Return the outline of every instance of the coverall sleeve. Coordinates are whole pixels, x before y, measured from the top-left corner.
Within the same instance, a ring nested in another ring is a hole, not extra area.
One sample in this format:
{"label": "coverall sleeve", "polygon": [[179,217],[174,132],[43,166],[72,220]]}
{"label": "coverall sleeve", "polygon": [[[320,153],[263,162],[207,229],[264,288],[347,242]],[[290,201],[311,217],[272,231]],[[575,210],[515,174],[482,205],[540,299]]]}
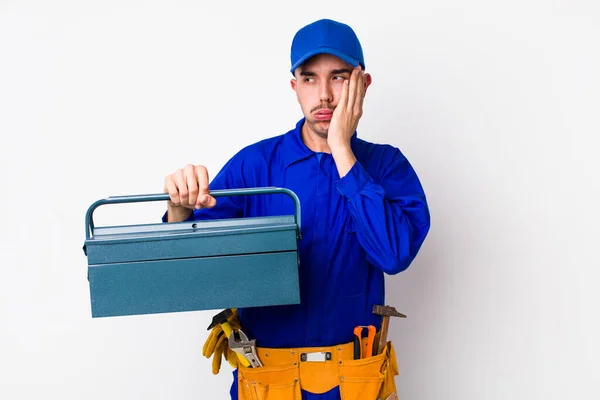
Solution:
{"label": "coverall sleeve", "polygon": [[348,201],[349,211],[355,222],[357,238],[365,251],[368,261],[388,274],[396,274],[408,268],[416,256],[430,228],[430,213],[422,186],[411,164],[398,149],[388,147],[388,151],[384,152],[392,156],[382,157],[383,169],[376,181],[358,160],[348,173],[337,182],[337,188]]}

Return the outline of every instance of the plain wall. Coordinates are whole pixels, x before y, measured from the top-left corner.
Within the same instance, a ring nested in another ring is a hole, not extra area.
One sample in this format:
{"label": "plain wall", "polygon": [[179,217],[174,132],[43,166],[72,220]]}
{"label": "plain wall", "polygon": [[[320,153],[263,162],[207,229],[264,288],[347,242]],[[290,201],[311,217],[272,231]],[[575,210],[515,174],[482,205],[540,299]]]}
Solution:
{"label": "plain wall", "polygon": [[[0,399],[226,399],[232,371],[226,363],[218,376],[211,375],[211,362],[200,355],[213,311],[99,319],[91,319],[86,259],[83,252],[85,211],[94,201],[108,196],[162,192],[164,176],[189,163],[206,165],[212,176],[242,146],[290,130],[302,115],[289,84],[289,45],[297,28],[325,16],[351,24],[360,36],[373,83],[368,92],[358,134],[367,140],[393,144],[403,151],[420,176],[431,207],[432,229],[419,255],[408,270],[387,280],[388,302],[409,317],[391,321],[390,336],[396,346],[401,373],[397,379],[400,398],[408,400],[600,399],[598,270],[599,134],[599,17],[597,1],[511,1],[327,2],[69,1],[0,1],[0,170],[2,218],[0,224]],[[100,207],[94,215],[97,225],[157,222],[166,206],[162,203]]]}

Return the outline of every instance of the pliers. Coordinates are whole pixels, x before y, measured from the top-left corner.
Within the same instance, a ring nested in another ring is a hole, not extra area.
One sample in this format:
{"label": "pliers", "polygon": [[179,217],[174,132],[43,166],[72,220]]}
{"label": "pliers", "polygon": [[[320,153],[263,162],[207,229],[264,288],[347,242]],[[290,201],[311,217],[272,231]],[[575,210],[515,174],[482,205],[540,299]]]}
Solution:
{"label": "pliers", "polygon": [[[372,325],[366,326],[358,326],[354,328],[354,359],[358,359],[370,357],[373,355],[374,340],[376,332],[376,328]],[[367,336],[366,341],[363,346],[363,338],[362,336],[363,328],[367,328],[368,332]]]}

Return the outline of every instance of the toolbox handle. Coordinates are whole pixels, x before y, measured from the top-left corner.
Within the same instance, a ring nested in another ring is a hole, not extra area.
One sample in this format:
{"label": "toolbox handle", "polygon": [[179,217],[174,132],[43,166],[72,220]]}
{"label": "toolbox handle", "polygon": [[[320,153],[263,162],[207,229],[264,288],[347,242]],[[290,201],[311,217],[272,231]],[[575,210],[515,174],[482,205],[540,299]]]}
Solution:
{"label": "toolbox handle", "polygon": [[[295,206],[295,220],[297,227],[297,238],[301,239],[301,211],[299,199],[295,193],[289,189],[276,187],[258,187],[254,188],[248,188],[228,189],[209,191],[209,194],[214,197],[263,194],[285,194],[289,196],[294,200]],[[119,196],[112,196],[98,200],[89,207],[86,214],[86,239],[90,239],[94,231],[93,214],[94,210],[101,205],[108,204],[157,201],[166,201],[171,199],[168,193],[161,193],[159,194],[131,195]]]}

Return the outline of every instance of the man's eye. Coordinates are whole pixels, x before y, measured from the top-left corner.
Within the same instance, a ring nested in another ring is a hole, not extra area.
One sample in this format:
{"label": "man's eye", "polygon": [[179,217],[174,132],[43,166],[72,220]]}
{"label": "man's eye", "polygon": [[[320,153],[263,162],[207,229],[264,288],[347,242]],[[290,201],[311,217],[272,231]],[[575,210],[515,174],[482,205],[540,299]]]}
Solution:
{"label": "man's eye", "polygon": [[337,75],[339,76],[334,76],[334,78],[332,79],[337,80],[342,80],[342,81],[346,79],[344,76],[343,76]]}
{"label": "man's eye", "polygon": [[310,77],[306,77],[304,80],[304,82],[305,82],[309,83],[313,81],[314,79]]}

